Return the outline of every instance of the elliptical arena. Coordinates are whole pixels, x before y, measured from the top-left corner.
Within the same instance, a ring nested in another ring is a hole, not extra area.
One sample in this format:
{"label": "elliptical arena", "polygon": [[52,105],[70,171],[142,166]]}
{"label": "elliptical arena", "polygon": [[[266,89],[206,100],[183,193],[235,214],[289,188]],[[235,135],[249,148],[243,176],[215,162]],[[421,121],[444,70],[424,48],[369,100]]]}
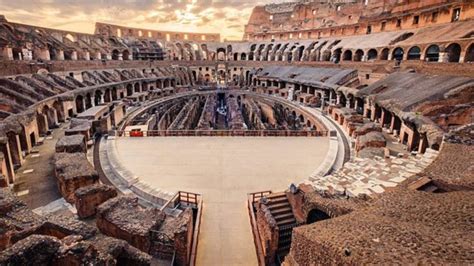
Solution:
{"label": "elliptical arena", "polygon": [[19,24],[0,17],[0,265],[23,265],[33,262],[42,265],[240,265],[395,264],[472,264],[474,236],[474,146],[474,4],[470,1],[423,1],[361,0],[329,1],[300,1],[255,7],[246,26],[243,41],[221,42],[219,34],[157,31],[97,22],[94,35]]}

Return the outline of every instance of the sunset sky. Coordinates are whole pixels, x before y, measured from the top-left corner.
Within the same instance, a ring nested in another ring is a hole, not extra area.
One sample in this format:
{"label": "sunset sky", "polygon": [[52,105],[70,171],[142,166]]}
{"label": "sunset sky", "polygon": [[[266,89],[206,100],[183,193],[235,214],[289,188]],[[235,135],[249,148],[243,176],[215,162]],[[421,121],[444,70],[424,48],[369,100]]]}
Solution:
{"label": "sunset sky", "polygon": [[0,0],[0,14],[4,14],[9,21],[73,31],[93,33],[95,22],[103,22],[117,24],[126,26],[160,30],[221,33],[222,39],[238,40],[242,38],[244,26],[247,22],[252,9],[255,5],[282,1],[260,0]]}

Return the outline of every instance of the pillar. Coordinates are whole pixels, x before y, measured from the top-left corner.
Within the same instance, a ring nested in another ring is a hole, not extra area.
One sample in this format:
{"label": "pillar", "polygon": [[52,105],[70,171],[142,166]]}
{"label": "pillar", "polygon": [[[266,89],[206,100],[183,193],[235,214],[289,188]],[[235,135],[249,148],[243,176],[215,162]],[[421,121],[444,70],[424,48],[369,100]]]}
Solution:
{"label": "pillar", "polygon": [[63,61],[64,59],[64,51],[62,50],[58,50],[57,55],[57,56],[56,60]]}
{"label": "pillar", "polygon": [[443,63],[447,63],[449,60],[449,56],[447,52],[440,52],[439,54],[439,58],[438,62]]}
{"label": "pillar", "polygon": [[13,184],[15,179],[15,176],[14,169],[9,148],[8,141],[7,143],[1,144],[0,145],[0,152],[4,153],[3,154],[6,166],[7,175],[6,177],[8,181],[9,184]]}
{"label": "pillar", "polygon": [[5,60],[13,60],[13,55],[12,48],[8,47],[6,47],[2,49],[2,56],[4,59]]}

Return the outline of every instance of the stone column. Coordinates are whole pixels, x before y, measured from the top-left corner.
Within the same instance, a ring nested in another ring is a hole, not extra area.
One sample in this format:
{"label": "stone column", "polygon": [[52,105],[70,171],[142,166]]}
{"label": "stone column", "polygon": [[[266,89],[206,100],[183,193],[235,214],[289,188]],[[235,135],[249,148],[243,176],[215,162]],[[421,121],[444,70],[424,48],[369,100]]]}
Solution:
{"label": "stone column", "polygon": [[77,52],[75,51],[73,51],[71,55],[71,60],[78,60]]}
{"label": "stone column", "polygon": [[449,57],[448,53],[444,52],[440,52],[439,54],[439,58],[438,62],[443,63],[447,63],[449,61]]}
{"label": "stone column", "polygon": [[58,50],[57,55],[57,56],[56,60],[63,61],[65,59],[64,56],[64,51],[62,50]]}
{"label": "stone column", "polygon": [[12,48],[8,47],[6,47],[2,49],[2,55],[5,61],[6,60],[13,60],[13,55]]}

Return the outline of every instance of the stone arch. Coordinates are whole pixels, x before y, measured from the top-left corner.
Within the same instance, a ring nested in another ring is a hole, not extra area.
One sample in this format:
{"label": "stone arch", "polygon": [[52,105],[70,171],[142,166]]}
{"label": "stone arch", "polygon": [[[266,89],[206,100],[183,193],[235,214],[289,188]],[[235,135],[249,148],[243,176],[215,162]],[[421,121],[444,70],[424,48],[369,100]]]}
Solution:
{"label": "stone arch", "polygon": [[301,61],[304,52],[305,46],[303,46],[303,45],[295,49],[293,59],[293,61]]}
{"label": "stone arch", "polygon": [[115,48],[112,52],[112,60],[119,60],[119,51],[116,49]]}
{"label": "stone arch", "polygon": [[447,61],[450,62],[459,62],[460,60],[461,50],[461,46],[457,43],[453,43],[448,46],[447,46],[445,50],[447,57]]}
{"label": "stone arch", "polygon": [[217,56],[217,60],[220,61],[225,61],[226,59],[226,52],[225,48],[218,48],[216,52]]}
{"label": "stone arch", "polygon": [[324,51],[321,58],[321,61],[330,61],[331,59],[331,51],[328,49]]}
{"label": "stone arch", "polygon": [[104,93],[104,101],[107,102],[111,102],[112,98],[111,100],[111,92],[110,88],[107,88]]}
{"label": "stone arch", "polygon": [[344,51],[343,55],[342,60],[347,61],[352,61],[352,52],[351,50],[348,50]]}
{"label": "stone arch", "polygon": [[380,54],[380,60],[388,60],[389,58],[389,48],[386,48],[382,49],[382,50]]}
{"label": "stone arch", "polygon": [[44,105],[42,109],[41,110],[41,114],[44,116],[46,124],[44,129],[46,129],[46,131],[50,128],[52,128],[56,126],[56,122],[57,120],[55,111],[48,106],[49,105]]}
{"label": "stone arch", "polygon": [[54,110],[55,108],[57,118],[59,122],[65,122],[65,115],[64,108],[60,102],[59,101],[55,101],[52,106],[53,106]]}
{"label": "stone arch", "polygon": [[355,52],[353,60],[356,61],[362,61],[362,60],[364,56],[364,54],[363,50],[359,49]]}
{"label": "stone arch", "polygon": [[248,56],[248,60],[250,61],[254,60],[254,53],[256,49],[257,44],[256,46],[256,44],[252,44],[250,48],[250,52]]}
{"label": "stone arch", "polygon": [[84,111],[85,107],[84,97],[82,95],[78,95],[75,100],[76,109],[77,113],[82,113]]}
{"label": "stone arch", "polygon": [[243,53],[240,55],[240,59],[243,61],[247,60],[247,54],[245,53]]}
{"label": "stone arch", "polygon": [[134,91],[135,93],[139,93],[140,91],[140,84],[139,83],[135,83],[134,86]]}
{"label": "stone arch", "polygon": [[133,85],[131,84],[127,84],[126,88],[127,92],[127,96],[131,96],[133,93]]}
{"label": "stone arch", "polygon": [[400,47],[398,47],[394,49],[392,53],[392,58],[393,60],[402,61],[403,59],[404,54],[404,50]]}
{"label": "stone arch", "polygon": [[419,60],[421,57],[421,49],[417,46],[412,46],[408,51],[407,56],[407,60]]}
{"label": "stone arch", "polygon": [[118,98],[118,92],[116,87],[113,87],[111,93],[112,101],[114,101],[118,100],[119,96]]}
{"label": "stone arch", "polygon": [[325,220],[332,218],[325,212],[318,209],[311,209],[313,210],[309,211],[306,220],[306,224],[310,224]]}
{"label": "stone arch", "polygon": [[65,50],[63,54],[64,54],[64,60],[73,60],[73,56],[74,50]]}
{"label": "stone arch", "polygon": [[473,43],[469,45],[466,51],[465,62],[474,62],[474,43]]}
{"label": "stone arch", "polygon": [[335,63],[339,63],[341,60],[342,52],[342,48],[337,48],[339,49],[335,49],[333,53],[333,56],[332,56]]}
{"label": "stone arch", "polygon": [[103,97],[103,92],[100,90],[96,90],[94,94],[94,105],[96,106],[102,103]]}
{"label": "stone arch", "polygon": [[268,60],[271,61],[275,61],[276,59],[276,55],[280,49],[281,49],[282,45],[283,44],[279,43],[275,45],[273,49],[269,52]]}
{"label": "stone arch", "polygon": [[124,50],[122,53],[122,56],[123,60],[131,60],[130,56],[130,52],[128,50]]}
{"label": "stone arch", "polygon": [[425,56],[425,60],[429,62],[438,62],[439,60],[440,49],[438,45],[434,44],[432,45],[431,45],[426,49]]}
{"label": "stone arch", "polygon": [[377,59],[378,54],[376,49],[370,49],[367,54],[367,60],[372,61]]}

